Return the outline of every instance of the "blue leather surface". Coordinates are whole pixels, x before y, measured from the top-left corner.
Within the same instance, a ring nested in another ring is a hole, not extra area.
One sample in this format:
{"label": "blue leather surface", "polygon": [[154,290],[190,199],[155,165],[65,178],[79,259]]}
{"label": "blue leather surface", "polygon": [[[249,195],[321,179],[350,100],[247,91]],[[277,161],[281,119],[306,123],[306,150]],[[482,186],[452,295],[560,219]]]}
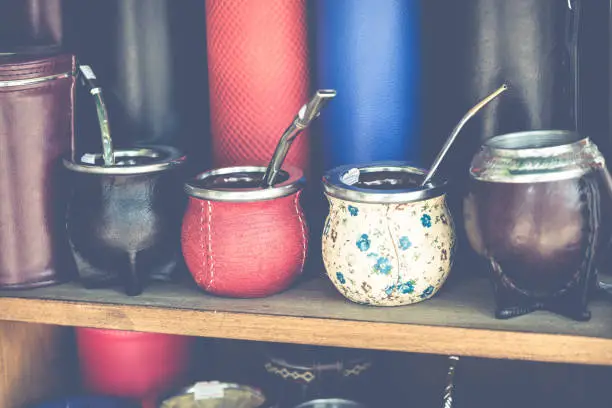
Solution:
{"label": "blue leather surface", "polygon": [[316,71],[318,88],[335,88],[339,95],[327,106],[320,123],[325,169],[345,164],[366,163],[375,160],[408,160],[421,165],[418,85],[420,74],[419,29],[419,0],[315,0]]}

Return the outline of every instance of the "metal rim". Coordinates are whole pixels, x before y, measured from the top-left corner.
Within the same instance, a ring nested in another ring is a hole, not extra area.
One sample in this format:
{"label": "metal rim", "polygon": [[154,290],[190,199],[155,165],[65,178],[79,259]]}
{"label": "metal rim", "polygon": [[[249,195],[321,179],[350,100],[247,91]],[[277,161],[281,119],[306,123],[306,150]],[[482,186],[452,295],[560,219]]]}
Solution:
{"label": "metal rim", "polygon": [[245,202],[260,201],[284,197],[292,194],[302,189],[305,182],[303,171],[294,167],[286,166],[281,170],[281,174],[285,173],[288,179],[269,188],[261,187],[254,188],[226,189],[200,187],[197,183],[215,176],[228,175],[247,172],[254,173],[261,173],[262,179],[267,167],[259,166],[235,166],[215,169],[201,173],[189,181],[184,186],[184,191],[190,196],[201,199],[215,201]]}
{"label": "metal rim", "polygon": [[426,174],[425,170],[411,166],[408,162],[394,161],[385,161],[383,162],[374,162],[371,164],[354,166],[350,165],[337,167],[327,172],[323,178],[323,184],[325,193],[332,197],[353,202],[382,204],[397,203],[406,203],[424,200],[441,196],[445,194],[446,181],[438,179],[433,180],[425,186],[418,185],[412,188],[394,189],[384,190],[372,188],[363,188],[348,184],[343,181],[343,177],[352,169],[358,169],[360,173],[372,173],[388,171],[407,173],[417,177],[420,181],[424,179]]}
{"label": "metal rim", "polygon": [[[179,150],[173,147],[165,146],[146,147],[131,149],[118,149],[114,152],[116,157],[149,157],[155,159],[152,163],[140,165],[128,166],[117,165],[111,166],[106,166],[80,162],[74,162],[66,158],[63,159],[63,164],[66,169],[77,172],[84,173],[104,175],[132,175],[152,173],[167,170],[183,164],[187,158]],[[101,160],[102,153],[88,154],[92,158],[96,161]]]}
{"label": "metal rim", "polygon": [[499,135],[493,137],[484,142],[483,147],[497,156],[522,158],[522,157],[545,156],[556,155],[565,153],[578,152],[591,143],[588,137],[581,136],[578,132],[563,130],[539,130],[533,131],[517,132]]}
{"label": "metal rim", "polygon": [[208,385],[212,387],[216,386],[225,389],[237,391],[243,391],[252,395],[253,397],[258,398],[262,401],[262,404],[266,402],[266,397],[260,389],[251,386],[234,383],[219,382],[213,381],[206,381],[193,384],[191,386],[185,387],[178,391],[162,397],[159,399],[160,403],[170,402],[175,398],[196,393],[197,388],[202,385]]}
{"label": "metal rim", "polygon": [[492,137],[484,143],[479,153],[474,157],[470,166],[470,174],[473,179],[486,182],[523,183],[550,182],[577,178],[599,168],[605,167],[605,160],[594,143],[587,137],[582,136],[578,132],[563,130],[539,130],[532,131],[509,133]]}
{"label": "metal rim", "polygon": [[345,407],[360,408],[365,408],[365,406],[357,402],[349,400],[341,399],[317,399],[315,400],[307,401],[295,407],[296,408],[315,408],[319,406],[331,406]]}

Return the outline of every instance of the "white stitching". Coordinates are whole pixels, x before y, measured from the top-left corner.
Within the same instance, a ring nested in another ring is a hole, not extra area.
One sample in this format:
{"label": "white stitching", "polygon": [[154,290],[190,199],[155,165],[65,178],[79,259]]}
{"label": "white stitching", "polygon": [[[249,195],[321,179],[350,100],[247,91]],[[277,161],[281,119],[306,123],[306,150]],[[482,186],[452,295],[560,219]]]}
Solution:
{"label": "white stitching", "polygon": [[210,271],[209,280],[206,289],[208,289],[213,285],[214,277],[214,259],[212,251],[212,213],[213,207],[211,201],[207,201],[208,205],[208,244],[209,266]]}
{"label": "white stitching", "polygon": [[[204,235],[203,231],[204,227],[204,206],[202,201],[198,200],[200,208],[200,221],[199,226],[200,232],[199,236],[200,246],[200,253],[202,265],[201,272],[203,273],[205,270],[205,257],[203,256],[205,253]],[[195,274],[197,284],[200,285],[202,284],[202,277],[200,272]]]}
{"label": "white stitching", "polygon": [[302,256],[301,265],[299,273],[302,273],[303,271],[306,258],[307,247],[306,240],[306,235],[304,225],[305,224],[299,209],[298,203],[299,197],[301,192],[298,192],[295,197],[294,202],[294,206],[299,219],[302,236]]}

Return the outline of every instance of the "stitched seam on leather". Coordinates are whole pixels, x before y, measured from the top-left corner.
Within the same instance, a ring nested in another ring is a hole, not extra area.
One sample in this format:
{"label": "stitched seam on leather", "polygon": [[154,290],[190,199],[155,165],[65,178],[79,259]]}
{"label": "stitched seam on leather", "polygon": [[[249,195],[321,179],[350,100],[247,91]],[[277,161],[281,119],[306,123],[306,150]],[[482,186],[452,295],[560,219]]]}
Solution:
{"label": "stitched seam on leather", "polygon": [[209,272],[210,270],[208,282],[206,288],[209,289],[213,285],[214,277],[214,259],[212,249],[212,218],[213,206],[211,201],[207,201],[208,205],[208,243],[209,265]]}
{"label": "stitched seam on leather", "polygon": [[203,283],[202,274],[205,274],[206,268],[206,259],[207,253],[205,250],[205,244],[204,227],[205,219],[204,202],[201,200],[199,200],[200,209],[199,238],[200,247],[201,265],[201,272],[196,274],[196,282],[201,285]]}
{"label": "stitched seam on leather", "polygon": [[306,256],[306,236],[304,224],[304,221],[301,214],[298,203],[300,193],[297,193],[294,200],[294,207],[299,220],[301,230],[302,238],[302,257],[301,262],[300,273],[303,272]]}

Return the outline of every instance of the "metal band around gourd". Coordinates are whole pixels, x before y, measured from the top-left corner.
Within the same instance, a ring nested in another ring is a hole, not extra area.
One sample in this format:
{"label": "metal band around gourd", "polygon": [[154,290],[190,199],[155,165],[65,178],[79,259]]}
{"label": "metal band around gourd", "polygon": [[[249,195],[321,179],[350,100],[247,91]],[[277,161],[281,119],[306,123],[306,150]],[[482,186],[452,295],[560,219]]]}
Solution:
{"label": "metal band around gourd", "polygon": [[20,79],[4,81],[0,81],[0,88],[14,87],[21,86],[33,85],[47,82],[55,80],[68,78],[76,74],[73,72],[66,72],[63,73],[41,77],[34,78]]}

